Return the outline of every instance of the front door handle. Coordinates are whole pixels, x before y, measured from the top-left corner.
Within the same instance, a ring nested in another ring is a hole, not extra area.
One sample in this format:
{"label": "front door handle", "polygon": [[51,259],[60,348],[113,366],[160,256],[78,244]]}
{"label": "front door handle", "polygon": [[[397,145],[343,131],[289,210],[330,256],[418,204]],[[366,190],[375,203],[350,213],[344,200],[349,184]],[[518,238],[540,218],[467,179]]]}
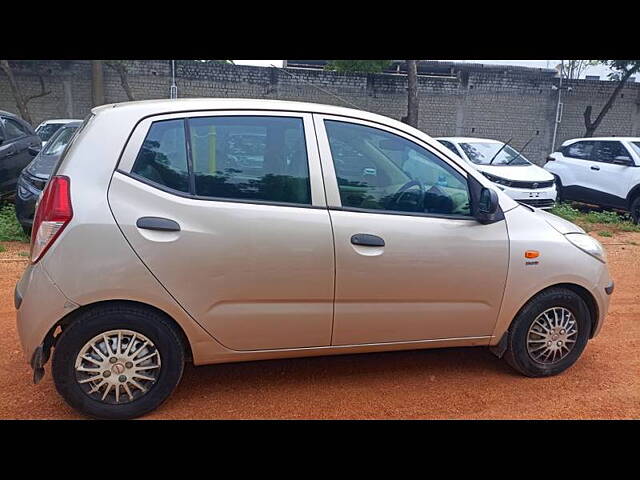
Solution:
{"label": "front door handle", "polygon": [[166,231],[180,231],[180,225],[176,221],[165,218],[159,217],[142,217],[137,220],[136,225],[138,228],[151,230]]}
{"label": "front door handle", "polygon": [[590,167],[592,171],[593,170],[599,171],[600,169],[600,167],[598,166],[592,166]]}
{"label": "front door handle", "polygon": [[351,241],[352,244],[362,246],[381,247],[385,246],[384,239],[378,236],[370,234],[359,233],[352,236]]}

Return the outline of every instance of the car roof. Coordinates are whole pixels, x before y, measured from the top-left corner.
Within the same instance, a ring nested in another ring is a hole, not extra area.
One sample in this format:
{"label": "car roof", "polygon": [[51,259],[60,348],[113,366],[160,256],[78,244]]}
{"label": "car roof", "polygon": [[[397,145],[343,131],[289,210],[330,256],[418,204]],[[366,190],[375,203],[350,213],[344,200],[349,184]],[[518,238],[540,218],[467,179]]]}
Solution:
{"label": "car roof", "polygon": [[434,137],[435,140],[443,140],[452,142],[457,143],[471,143],[475,142],[492,143],[499,143],[501,144],[505,142],[492,139],[483,138],[469,137]]}
{"label": "car roof", "polygon": [[98,115],[111,111],[121,110],[139,118],[155,115],[176,113],[201,110],[279,110],[345,116],[374,122],[395,127],[404,131],[412,130],[420,136],[431,138],[423,132],[392,118],[361,110],[331,105],[292,101],[243,98],[188,98],[184,99],[166,99],[126,102],[104,105],[96,107],[91,110],[93,114]]}
{"label": "car roof", "polygon": [[576,138],[567,140],[562,143],[562,145],[566,145],[580,141],[619,141],[638,142],[640,141],[640,137],[583,137],[581,138]]}

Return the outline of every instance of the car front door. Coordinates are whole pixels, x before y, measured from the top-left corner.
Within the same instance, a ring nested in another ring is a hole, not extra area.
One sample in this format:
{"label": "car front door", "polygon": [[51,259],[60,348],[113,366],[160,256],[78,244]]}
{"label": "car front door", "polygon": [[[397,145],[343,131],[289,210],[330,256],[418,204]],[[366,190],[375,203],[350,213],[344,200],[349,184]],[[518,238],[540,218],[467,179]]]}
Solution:
{"label": "car front door", "polygon": [[324,194],[319,159],[311,114],[256,111],[217,111],[154,117],[143,120],[133,133],[111,182],[109,201],[118,224],[137,254],[168,291],[211,335],[227,348],[241,351],[326,346],[330,344],[333,313],[334,277],[334,257],[332,231]]}
{"label": "car front door", "polygon": [[332,345],[341,345],[454,339],[474,339],[484,344],[492,333],[502,300],[508,265],[508,239],[505,220],[483,226],[472,217],[466,172],[440,156],[423,143],[407,134],[379,124],[325,115],[314,115],[335,245],[336,277],[335,309]]}
{"label": "car front door", "polygon": [[627,208],[626,196],[632,187],[631,183],[634,179],[633,171],[636,167],[631,154],[620,141],[596,141],[590,169],[591,179],[590,183],[593,189],[593,199],[596,203],[612,207]]}
{"label": "car front door", "polygon": [[25,126],[11,118],[5,117],[0,117],[3,127],[4,140],[0,147],[0,157],[2,157],[2,180],[0,186],[0,190],[4,195],[14,193],[18,177],[23,169],[33,158],[28,149],[31,143],[30,133]]}
{"label": "car front door", "polygon": [[594,169],[599,167],[596,163],[591,160],[595,145],[595,141],[579,141],[566,146],[562,148],[562,153],[563,157],[561,161],[562,165],[557,166],[562,168],[550,170],[559,175],[562,183],[562,195],[564,199],[582,201],[593,201],[594,176],[593,178]]}

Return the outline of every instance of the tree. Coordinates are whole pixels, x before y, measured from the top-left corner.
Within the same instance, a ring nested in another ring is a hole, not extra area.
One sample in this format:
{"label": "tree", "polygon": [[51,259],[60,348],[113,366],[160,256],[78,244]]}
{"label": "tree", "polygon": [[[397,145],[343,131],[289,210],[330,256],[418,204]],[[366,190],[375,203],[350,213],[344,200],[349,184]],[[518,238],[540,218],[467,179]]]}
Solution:
{"label": "tree", "polygon": [[564,79],[572,80],[579,79],[581,75],[587,67],[594,65],[598,63],[598,61],[590,60],[566,60],[562,69],[562,63],[555,68],[561,69],[561,72]]}
{"label": "tree", "polygon": [[624,87],[629,78],[640,70],[640,60],[603,60],[598,63],[606,65],[614,71],[608,76],[612,80],[617,82],[616,87],[596,118],[592,121],[592,106],[588,105],[583,113],[585,128],[585,137],[593,137],[595,131],[614,104],[620,92]]}
{"label": "tree", "polygon": [[108,61],[105,61],[105,64],[116,71],[119,76],[121,85],[129,101],[135,101],[136,99],[130,87],[128,80],[128,70],[126,64],[124,60],[112,60]]}
{"label": "tree", "polygon": [[381,73],[391,64],[391,60],[329,60],[324,69],[330,70],[334,70],[338,72],[359,73]]}
{"label": "tree", "polygon": [[[38,75],[40,86],[40,92],[36,94],[25,96],[15,78],[12,67],[7,60],[0,60],[0,68],[7,76],[9,84],[11,90],[21,117],[30,124],[34,124],[29,112],[28,105],[30,101],[36,98],[42,97],[50,94],[52,92],[46,90],[43,75],[39,73]],[[37,67],[38,61],[25,61]]]}
{"label": "tree", "polygon": [[407,60],[408,94],[407,112],[406,123],[414,128],[418,128],[418,117],[419,109],[417,77],[417,60]]}

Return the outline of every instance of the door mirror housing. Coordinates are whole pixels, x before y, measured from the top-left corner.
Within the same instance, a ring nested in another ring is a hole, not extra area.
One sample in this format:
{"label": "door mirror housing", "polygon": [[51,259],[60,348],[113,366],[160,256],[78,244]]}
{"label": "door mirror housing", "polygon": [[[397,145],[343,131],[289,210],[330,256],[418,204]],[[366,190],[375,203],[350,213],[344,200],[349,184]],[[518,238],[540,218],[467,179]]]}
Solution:
{"label": "door mirror housing", "polygon": [[628,166],[632,165],[632,160],[630,157],[626,156],[616,156],[613,161],[614,164],[620,165],[624,165]]}
{"label": "door mirror housing", "polygon": [[498,194],[494,189],[483,185],[473,176],[469,175],[468,178],[469,189],[472,205],[472,214],[479,223],[486,224],[494,223],[504,219],[504,215],[500,206]]}

